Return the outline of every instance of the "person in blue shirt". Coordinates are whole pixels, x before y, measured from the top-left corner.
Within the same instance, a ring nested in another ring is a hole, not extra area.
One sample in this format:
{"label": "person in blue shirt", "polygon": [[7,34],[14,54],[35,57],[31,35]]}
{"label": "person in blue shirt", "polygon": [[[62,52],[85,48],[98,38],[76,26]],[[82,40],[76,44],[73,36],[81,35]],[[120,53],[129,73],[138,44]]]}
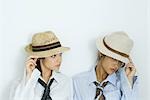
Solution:
{"label": "person in blue shirt", "polygon": [[138,77],[134,74],[136,74],[136,68],[134,65],[130,56],[131,49],[133,48],[133,41],[127,34],[127,33],[120,31],[116,32],[113,32],[104,36],[99,37],[96,42],[96,44],[98,51],[98,57],[96,65],[93,66],[92,69],[86,72],[83,72],[73,77],[73,96],[74,100],[138,100]]}

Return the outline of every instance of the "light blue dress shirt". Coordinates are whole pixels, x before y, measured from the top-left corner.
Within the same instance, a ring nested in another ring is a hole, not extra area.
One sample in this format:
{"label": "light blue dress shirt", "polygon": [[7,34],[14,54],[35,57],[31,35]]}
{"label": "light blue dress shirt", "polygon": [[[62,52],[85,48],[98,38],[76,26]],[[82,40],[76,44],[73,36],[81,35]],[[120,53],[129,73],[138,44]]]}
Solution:
{"label": "light blue dress shirt", "polygon": [[[138,100],[138,80],[136,75],[133,80],[133,84],[131,87],[130,85],[124,70],[124,68],[120,68],[117,72],[110,75],[102,82],[100,83],[102,86],[103,82],[109,81],[107,85],[104,87],[103,91],[104,97],[105,95],[106,100]],[[74,100],[96,100],[94,99],[96,92],[96,87],[94,83],[92,82],[97,81],[96,77],[95,68],[94,66],[90,71],[84,72],[77,75],[73,77],[73,96]]]}

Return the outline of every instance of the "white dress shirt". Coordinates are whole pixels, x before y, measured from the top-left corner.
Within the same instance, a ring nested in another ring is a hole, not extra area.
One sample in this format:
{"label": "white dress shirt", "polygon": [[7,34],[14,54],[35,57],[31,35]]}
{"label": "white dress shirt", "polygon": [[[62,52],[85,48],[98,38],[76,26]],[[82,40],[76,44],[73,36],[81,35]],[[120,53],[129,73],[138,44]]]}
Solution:
{"label": "white dress shirt", "polygon": [[[27,80],[26,78],[26,74],[25,74],[23,79],[20,83],[20,81],[14,84],[11,90],[10,96],[10,100],[41,100],[41,98],[43,94],[45,88],[38,82],[39,77],[40,78],[42,79],[40,71],[38,69],[34,69],[34,70],[30,78],[30,79]],[[71,100],[71,79],[62,74],[63,73],[53,71],[52,76],[50,79],[54,78],[54,80],[51,86],[50,87],[50,93],[49,95],[51,96],[52,100]]]}
{"label": "white dress shirt", "polygon": [[[120,68],[118,72],[116,73],[114,73],[108,76],[104,81],[100,83],[102,86],[103,82],[108,82],[108,84],[104,87],[103,91],[104,97],[105,95],[106,100],[138,100],[138,82],[137,77],[134,77],[134,83],[132,87],[130,85],[124,70],[124,68]],[[96,87],[94,83],[92,82],[97,81],[96,76],[95,67],[93,67],[90,71],[84,72],[77,75],[73,77],[73,95],[74,100],[95,100],[94,98],[96,94]]]}

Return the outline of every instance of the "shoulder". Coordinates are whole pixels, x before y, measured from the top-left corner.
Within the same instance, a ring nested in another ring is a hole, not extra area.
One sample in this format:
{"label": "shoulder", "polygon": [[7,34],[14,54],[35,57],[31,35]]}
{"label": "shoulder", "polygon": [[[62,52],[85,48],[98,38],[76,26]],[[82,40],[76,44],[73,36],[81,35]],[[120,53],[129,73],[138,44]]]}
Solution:
{"label": "shoulder", "polygon": [[86,72],[82,72],[77,74],[72,77],[73,82],[76,81],[83,81],[87,79],[88,79],[89,75],[90,75],[90,71],[84,71]]}
{"label": "shoulder", "polygon": [[59,81],[64,82],[69,82],[70,83],[71,82],[71,78],[64,74],[60,72],[56,72],[55,75],[55,79],[56,77]]}

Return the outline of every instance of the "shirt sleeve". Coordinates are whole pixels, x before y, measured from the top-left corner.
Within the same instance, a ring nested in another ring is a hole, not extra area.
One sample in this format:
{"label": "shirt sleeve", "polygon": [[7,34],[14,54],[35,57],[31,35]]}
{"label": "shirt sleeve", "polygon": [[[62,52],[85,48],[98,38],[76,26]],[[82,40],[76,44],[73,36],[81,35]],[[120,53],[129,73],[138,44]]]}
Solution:
{"label": "shirt sleeve", "polygon": [[139,99],[138,95],[139,97],[139,89],[138,91],[139,85],[139,80],[137,76],[134,76],[133,79],[133,83],[132,87],[131,84],[129,82],[125,72],[125,68],[121,68],[119,71],[120,78],[121,88],[122,93],[121,100],[138,100]]}
{"label": "shirt sleeve", "polygon": [[[26,72],[24,72],[24,76],[22,80],[20,82],[20,80],[15,82],[12,86],[10,90],[10,93],[9,100],[33,100],[32,98],[34,95],[34,91],[33,91],[38,79],[40,76],[40,71],[39,73],[38,69],[34,69],[32,74],[31,75],[30,79],[27,79],[26,76]],[[30,98],[32,99],[29,99]]]}

